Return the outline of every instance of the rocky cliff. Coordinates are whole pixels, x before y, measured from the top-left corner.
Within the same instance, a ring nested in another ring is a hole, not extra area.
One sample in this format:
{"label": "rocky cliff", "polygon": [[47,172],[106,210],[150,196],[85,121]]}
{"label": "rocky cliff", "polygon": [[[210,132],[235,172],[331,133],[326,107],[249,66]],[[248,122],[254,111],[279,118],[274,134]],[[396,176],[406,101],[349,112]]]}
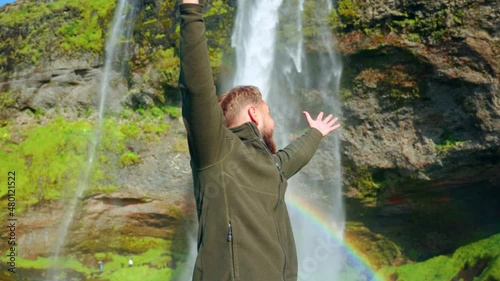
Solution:
{"label": "rocky cliff", "polygon": [[[499,8],[491,1],[339,1],[337,10],[332,16],[332,25],[338,36],[338,44],[346,63],[342,94],[346,123],[343,136],[348,197],[361,198],[367,208],[356,215],[374,230],[390,237],[405,249],[408,256],[418,260],[449,252],[456,247],[498,232],[498,176],[500,112],[498,22]],[[416,246],[423,251],[408,251]]]}
{"label": "rocky cliff", "polygon": [[[340,95],[343,103],[342,160],[348,226],[346,236],[378,268],[422,261],[440,255],[450,255],[458,248],[500,232],[499,199],[500,110],[498,21],[500,12],[496,1],[445,0],[439,1],[397,1],[339,0],[330,14],[329,23],[344,65]],[[184,128],[179,119],[179,101],[176,82],[178,73],[176,16],[175,3],[168,1],[142,1],[135,7],[137,16],[129,62],[124,73],[114,73],[112,95],[107,104],[108,120],[105,126],[106,137],[99,149],[100,155],[90,181],[92,186],[80,201],[77,218],[72,225],[63,251],[70,261],[63,265],[76,278],[97,278],[97,259],[105,259],[108,271],[120,272],[131,255],[138,269],[148,268],[151,277],[173,275],[186,254],[186,220],[193,220],[193,207],[190,195],[190,174]],[[102,72],[104,44],[114,5],[108,1],[94,1],[84,8],[78,1],[21,1],[0,8],[0,119],[1,157],[9,163],[0,171],[17,170],[23,187],[19,189],[19,255],[25,265],[19,269],[30,280],[43,279],[53,253],[60,221],[65,212],[70,191],[85,161],[85,153],[96,116],[95,109]],[[228,43],[236,2],[214,1],[207,2],[206,19],[214,73],[226,75],[233,67],[224,60],[233,54]],[[471,258],[446,280],[482,276],[483,280],[497,280],[500,276],[487,270],[496,262],[494,252],[479,259]],[[298,182],[327,180],[319,171],[330,169],[329,153],[319,153],[297,178]],[[310,39],[307,46],[309,57],[322,50]],[[392,268],[385,273],[392,281],[405,273]],[[304,101],[314,107],[314,93],[304,93]],[[108,272],[107,280],[127,280]],[[141,276],[142,272],[128,271],[128,276]],[[2,206],[7,204],[6,192],[2,192]]]}

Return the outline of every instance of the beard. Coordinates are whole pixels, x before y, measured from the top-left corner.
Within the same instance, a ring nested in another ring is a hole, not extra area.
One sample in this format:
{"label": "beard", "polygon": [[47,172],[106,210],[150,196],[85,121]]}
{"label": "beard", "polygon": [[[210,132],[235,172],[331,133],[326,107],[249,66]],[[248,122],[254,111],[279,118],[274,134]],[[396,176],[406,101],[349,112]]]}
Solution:
{"label": "beard", "polygon": [[273,131],[266,129],[264,129],[262,135],[263,140],[266,145],[273,155],[274,154],[275,154],[277,149],[276,146],[276,144],[273,137]]}

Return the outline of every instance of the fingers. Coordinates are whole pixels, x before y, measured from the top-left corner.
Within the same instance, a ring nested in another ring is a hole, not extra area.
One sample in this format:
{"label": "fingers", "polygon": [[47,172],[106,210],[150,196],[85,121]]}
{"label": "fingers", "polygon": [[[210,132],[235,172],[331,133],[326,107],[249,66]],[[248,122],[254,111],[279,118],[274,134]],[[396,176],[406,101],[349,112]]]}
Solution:
{"label": "fingers", "polygon": [[309,113],[310,112],[304,111],[303,112],[303,113],[305,116],[308,123],[311,123],[313,121]]}
{"label": "fingers", "polygon": [[325,121],[327,125],[327,126],[331,127],[337,122],[338,118],[337,117],[335,118],[334,119],[329,121],[330,122],[326,122],[326,118]]}
{"label": "fingers", "polygon": [[340,124],[336,124],[339,119],[338,117],[334,117],[333,114],[330,114],[323,119],[324,115],[324,112],[320,112],[316,118],[317,119],[313,119],[307,111],[303,111],[308,123],[309,123],[310,127],[320,130],[324,136],[337,129],[342,125]]}
{"label": "fingers", "polygon": [[328,123],[333,117],[333,114],[329,114],[323,121],[324,123]]}
{"label": "fingers", "polygon": [[317,117],[315,121],[322,121],[323,119],[323,117],[324,113],[322,112],[320,112]]}
{"label": "fingers", "polygon": [[331,127],[331,131],[333,131],[337,129],[342,125],[340,124],[336,124],[335,126]]}
{"label": "fingers", "polygon": [[330,132],[335,130],[339,128],[342,125],[340,124],[335,124],[338,120],[337,116],[336,118],[335,118],[329,122],[327,124],[328,128],[329,126],[331,130]]}

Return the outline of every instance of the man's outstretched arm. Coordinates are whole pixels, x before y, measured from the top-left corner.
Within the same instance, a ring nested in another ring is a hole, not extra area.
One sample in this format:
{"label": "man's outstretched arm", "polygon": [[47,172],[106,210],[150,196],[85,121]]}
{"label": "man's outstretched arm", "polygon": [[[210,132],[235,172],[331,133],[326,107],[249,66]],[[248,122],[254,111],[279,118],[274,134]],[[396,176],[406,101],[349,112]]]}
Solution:
{"label": "man's outstretched arm", "polygon": [[296,173],[310,161],[316,151],[319,144],[322,138],[341,126],[337,124],[338,118],[333,118],[332,113],[323,119],[324,115],[322,111],[314,120],[308,112],[304,111],[308,123],[310,128],[306,133],[292,142],[286,147],[276,153],[276,157],[285,174],[285,178],[289,178]]}
{"label": "man's outstretched arm", "polygon": [[205,26],[202,17],[202,7],[197,0],[183,0],[181,7],[180,5],[181,19],[180,68],[179,87],[182,93],[182,112],[187,131],[192,160],[197,168],[203,168],[219,160],[224,154],[224,147],[223,142],[226,131],[222,111],[218,103],[212,73],[205,34]]}

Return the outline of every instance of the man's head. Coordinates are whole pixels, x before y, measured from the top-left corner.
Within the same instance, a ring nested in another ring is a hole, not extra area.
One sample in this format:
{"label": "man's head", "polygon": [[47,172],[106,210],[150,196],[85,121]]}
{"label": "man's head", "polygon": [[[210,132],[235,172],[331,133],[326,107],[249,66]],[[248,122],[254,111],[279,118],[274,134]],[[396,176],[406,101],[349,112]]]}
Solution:
{"label": "man's head", "polygon": [[276,152],[276,146],[273,138],[274,126],[274,121],[270,114],[269,108],[266,102],[262,98],[262,96],[258,88],[254,86],[239,86],[232,89],[219,97],[219,103],[223,111],[226,124],[229,128],[238,126],[248,122],[252,122],[256,124],[266,144],[273,154]]}

